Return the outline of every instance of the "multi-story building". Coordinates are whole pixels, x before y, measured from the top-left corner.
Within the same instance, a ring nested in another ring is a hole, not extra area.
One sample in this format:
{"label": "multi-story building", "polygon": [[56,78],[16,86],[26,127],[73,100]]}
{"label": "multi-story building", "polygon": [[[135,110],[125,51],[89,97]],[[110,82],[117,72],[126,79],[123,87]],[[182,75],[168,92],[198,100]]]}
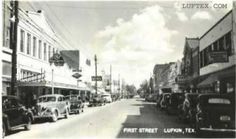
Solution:
{"label": "multi-story building", "polygon": [[[67,48],[68,44],[60,38],[60,36],[54,31],[52,27],[47,20],[45,16],[43,11],[34,12],[26,11],[19,9],[19,21],[17,31],[18,31],[17,38],[17,90],[16,95],[23,99],[28,105],[40,95],[53,93],[52,92],[61,94],[80,93],[82,89],[82,91],[90,91],[84,83],[90,81],[85,81],[78,83],[78,79],[73,77],[76,70],[80,69],[80,56],[79,51],[74,50],[69,53],[61,50],[65,50]],[[3,87],[2,94],[9,94],[10,87],[11,71],[11,61],[12,51],[9,45],[9,39],[8,35],[9,29],[9,12],[5,12],[5,10],[9,8],[9,3],[4,3],[3,6],[5,7],[4,11],[4,22],[3,26],[4,30],[3,39],[4,40],[3,45],[2,54],[3,52],[2,81]],[[59,59],[64,61],[64,65],[56,66],[57,64],[50,63],[50,59],[56,55]],[[75,55],[71,55],[72,52]]]}
{"label": "multi-story building", "polygon": [[199,83],[198,86],[201,90],[201,92],[216,92],[220,93],[235,92],[235,63],[236,59],[235,55],[236,49],[235,50],[236,43],[235,45],[236,25],[236,15],[235,8],[229,12],[214,25],[204,34],[200,38],[200,44],[199,48],[200,54],[200,76],[205,77],[205,80]]}
{"label": "multi-story building", "polygon": [[185,44],[183,54],[184,55],[182,59],[182,65],[181,70],[182,68],[181,74],[183,75],[178,76],[177,80],[181,81],[178,83],[182,84],[184,90],[188,92],[195,92],[196,90],[197,83],[199,74],[199,63],[198,59],[199,53],[199,38],[187,38],[186,36],[185,40]]}

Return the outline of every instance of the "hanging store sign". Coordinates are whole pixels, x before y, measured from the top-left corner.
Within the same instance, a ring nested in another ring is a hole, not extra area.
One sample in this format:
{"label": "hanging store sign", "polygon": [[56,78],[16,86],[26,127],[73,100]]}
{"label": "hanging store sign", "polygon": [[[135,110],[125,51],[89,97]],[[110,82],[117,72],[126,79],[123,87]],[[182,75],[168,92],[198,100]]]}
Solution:
{"label": "hanging store sign", "polygon": [[64,64],[65,63],[63,58],[60,54],[56,53],[54,54],[53,55],[49,60],[49,63],[52,64],[54,63],[56,67],[57,66],[63,66]]}
{"label": "hanging store sign", "polygon": [[92,76],[92,81],[102,81],[102,76]]}
{"label": "hanging store sign", "polygon": [[209,52],[208,57],[209,64],[210,63],[219,63],[228,62],[228,57],[227,52],[222,51],[220,52]]}

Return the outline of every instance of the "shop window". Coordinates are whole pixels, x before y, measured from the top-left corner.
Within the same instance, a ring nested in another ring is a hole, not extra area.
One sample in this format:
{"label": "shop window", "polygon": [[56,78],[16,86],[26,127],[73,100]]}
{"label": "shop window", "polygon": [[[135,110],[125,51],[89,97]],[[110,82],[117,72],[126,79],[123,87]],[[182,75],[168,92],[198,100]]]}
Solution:
{"label": "shop window", "polygon": [[233,93],[235,89],[232,83],[227,83],[227,93]]}
{"label": "shop window", "polygon": [[36,57],[36,37],[33,37],[33,56]]}
{"label": "shop window", "polygon": [[29,34],[27,34],[27,54],[29,54],[30,56],[31,52],[31,35]]}
{"label": "shop window", "polygon": [[20,52],[24,52],[24,43],[25,37],[25,33],[22,29],[20,33],[21,34],[20,37]]}
{"label": "shop window", "polygon": [[39,40],[38,45],[38,58],[41,59],[42,57],[42,42],[43,41]]}

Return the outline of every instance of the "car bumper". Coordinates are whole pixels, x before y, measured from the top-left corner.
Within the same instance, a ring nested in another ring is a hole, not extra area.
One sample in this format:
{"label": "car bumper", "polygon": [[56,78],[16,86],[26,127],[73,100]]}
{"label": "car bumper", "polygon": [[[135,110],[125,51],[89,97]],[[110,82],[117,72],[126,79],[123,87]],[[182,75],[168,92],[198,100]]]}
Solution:
{"label": "car bumper", "polygon": [[236,129],[222,129],[208,128],[200,128],[200,130],[209,131],[222,132],[236,132]]}

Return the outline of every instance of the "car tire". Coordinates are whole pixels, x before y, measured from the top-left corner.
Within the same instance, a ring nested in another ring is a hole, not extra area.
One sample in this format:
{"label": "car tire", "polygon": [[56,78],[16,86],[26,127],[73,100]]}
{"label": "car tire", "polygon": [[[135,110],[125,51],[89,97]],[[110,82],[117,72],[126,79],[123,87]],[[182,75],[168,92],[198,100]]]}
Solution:
{"label": "car tire", "polygon": [[4,138],[7,132],[6,126],[4,122],[2,125],[2,138]]}
{"label": "car tire", "polygon": [[66,109],[65,118],[67,119],[69,116],[69,111],[70,110]]}
{"label": "car tire", "polygon": [[29,116],[28,119],[28,120],[26,125],[24,126],[25,130],[30,130],[31,128],[32,120]]}
{"label": "car tire", "polygon": [[52,122],[56,122],[58,119],[58,112],[56,111],[54,111],[52,117]]}

